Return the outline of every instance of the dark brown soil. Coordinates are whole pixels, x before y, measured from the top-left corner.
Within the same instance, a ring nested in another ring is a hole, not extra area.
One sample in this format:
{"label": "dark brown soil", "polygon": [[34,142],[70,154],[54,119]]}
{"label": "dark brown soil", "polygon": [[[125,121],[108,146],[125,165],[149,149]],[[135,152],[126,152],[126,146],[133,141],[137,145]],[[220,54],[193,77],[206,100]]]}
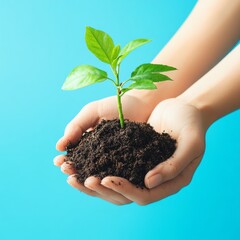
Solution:
{"label": "dark brown soil", "polygon": [[90,176],[96,176],[102,179],[107,176],[117,176],[125,178],[138,187],[144,188],[144,177],[148,171],[154,168],[158,164],[169,158],[174,152],[176,148],[176,141],[170,137],[170,135],[166,133],[158,134],[149,124],[143,123],[137,123],[125,120],[125,128],[120,128],[119,120],[115,120],[103,120],[92,132],[87,132],[81,137],[80,141],[76,146],[68,147],[67,152],[68,161],[72,161],[77,172],[78,176],[78,182],[83,183]]}

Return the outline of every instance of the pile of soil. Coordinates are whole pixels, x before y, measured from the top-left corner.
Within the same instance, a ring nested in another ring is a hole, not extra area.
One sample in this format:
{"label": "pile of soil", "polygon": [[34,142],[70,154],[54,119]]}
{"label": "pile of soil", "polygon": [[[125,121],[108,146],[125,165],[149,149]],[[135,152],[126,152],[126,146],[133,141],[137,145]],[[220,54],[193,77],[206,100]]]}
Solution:
{"label": "pile of soil", "polygon": [[159,134],[148,124],[144,123],[137,123],[125,120],[125,127],[121,129],[118,118],[115,120],[102,120],[93,131],[84,133],[77,145],[73,146],[68,146],[67,153],[68,161],[73,162],[78,175],[77,180],[82,183],[90,176],[96,176],[102,179],[107,176],[118,176],[127,179],[138,187],[144,188],[144,178],[147,172],[152,169],[158,164],[169,158],[174,152],[176,148],[176,140],[172,139],[169,134],[165,133]]}

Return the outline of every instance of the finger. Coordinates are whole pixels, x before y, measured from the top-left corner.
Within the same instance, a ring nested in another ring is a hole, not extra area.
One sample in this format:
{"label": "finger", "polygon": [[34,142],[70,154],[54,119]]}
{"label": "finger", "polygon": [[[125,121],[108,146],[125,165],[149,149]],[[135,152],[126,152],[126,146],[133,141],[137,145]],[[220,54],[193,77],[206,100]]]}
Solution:
{"label": "finger", "polygon": [[193,130],[189,132],[188,129],[184,129],[180,134],[179,138],[177,140],[177,148],[175,152],[172,157],[165,161],[159,164],[153,169],[146,174],[145,179],[145,185],[150,189],[155,187],[165,182],[175,178],[177,176],[189,165],[192,160],[198,157],[203,154],[204,144],[204,137],[200,135],[201,134]]}
{"label": "finger", "polygon": [[72,175],[70,175],[67,180],[68,184],[75,188],[81,192],[82,192],[90,196],[94,197],[98,197],[102,199],[112,203],[116,205],[122,205],[118,202],[110,199],[107,199],[103,196],[102,196],[96,192],[90,189],[89,189],[82,184],[78,182],[76,178],[76,174]]}
{"label": "finger", "polygon": [[149,202],[149,203],[163,199],[178,192],[183,188],[190,184],[191,181],[195,171],[199,164],[202,158],[202,155],[194,160],[186,167],[182,173],[181,173],[175,178],[167,182],[166,182],[155,188],[150,190],[151,194],[145,198],[145,203]]}
{"label": "finger", "polygon": [[125,197],[118,193],[117,193],[114,191],[101,185],[101,179],[100,179],[96,177],[90,176],[92,177],[87,178],[84,184],[86,187],[96,192],[100,195],[105,197],[105,199],[108,199],[113,200],[122,204],[126,204],[131,203],[131,201]]}
{"label": "finger", "polygon": [[65,129],[64,136],[60,138],[56,145],[56,149],[60,151],[65,151],[67,146],[69,145],[69,143],[73,144],[77,143],[82,135],[86,130],[95,126],[99,120],[98,111],[98,106],[97,102],[93,102],[89,104],[88,104],[82,108],[82,109],[72,121],[67,125]]}
{"label": "finger", "polygon": [[59,155],[55,157],[53,161],[54,165],[57,166],[61,166],[64,162],[66,158],[66,156],[64,155]]}
{"label": "finger", "polygon": [[73,187],[77,189],[82,192],[83,192],[88,195],[93,196],[98,196],[98,194],[94,191],[91,190],[87,188],[83,185],[78,182],[76,176],[78,175],[74,174],[72,175],[70,175],[67,179],[68,184],[69,184]]}
{"label": "finger", "polygon": [[61,166],[61,171],[66,174],[70,175],[76,173],[76,171],[74,167],[76,165],[72,162],[68,161],[66,162],[64,162]]}
{"label": "finger", "polygon": [[149,190],[145,188],[144,189],[138,188],[126,179],[118,177],[114,177],[108,176],[103,179],[101,183],[104,186],[122,195],[128,199],[141,205],[141,198],[149,193]]}
{"label": "finger", "polygon": [[[138,188],[125,179],[116,177],[107,177],[103,179],[102,184],[107,187],[121,194],[132,201],[140,205],[146,205],[156,201],[160,200],[177,192],[185,186],[187,186],[191,181],[193,174],[197,167],[202,157],[198,157],[195,161],[191,162],[187,168],[176,178],[164,183],[157,187],[153,189],[149,189],[143,188],[145,189]],[[119,186],[118,182],[122,182]]]}

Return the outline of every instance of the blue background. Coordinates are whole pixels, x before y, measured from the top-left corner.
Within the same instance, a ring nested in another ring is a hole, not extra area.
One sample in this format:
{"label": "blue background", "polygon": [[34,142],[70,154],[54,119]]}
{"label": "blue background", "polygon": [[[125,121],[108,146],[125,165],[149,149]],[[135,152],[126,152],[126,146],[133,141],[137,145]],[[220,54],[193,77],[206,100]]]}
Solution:
{"label": "blue background", "polygon": [[88,63],[105,68],[87,49],[84,42],[85,25],[89,25],[107,32],[122,45],[135,38],[141,37],[153,39],[153,42],[130,56],[123,66],[125,74],[140,63],[150,61],[173,35],[193,8],[195,1],[153,1],[122,0],[117,2],[108,0],[76,1],[58,1],[54,0],[26,1],[0,0],[0,162],[0,240],[25,239],[56,239],[60,240],[71,239],[164,239],[168,240],[227,239],[240,239],[240,160],[239,155],[240,111],[234,112],[215,123],[207,134],[207,148],[205,156],[190,185],[177,194],[161,201],[144,207],[133,204],[119,207],[95,198],[88,197],[72,188],[65,182],[66,176],[52,164],[52,160],[57,153],[55,143],[62,135],[65,126],[86,103],[112,94],[113,90],[110,84],[106,83],[73,92],[62,92],[61,86],[66,76],[73,67],[79,64]]}

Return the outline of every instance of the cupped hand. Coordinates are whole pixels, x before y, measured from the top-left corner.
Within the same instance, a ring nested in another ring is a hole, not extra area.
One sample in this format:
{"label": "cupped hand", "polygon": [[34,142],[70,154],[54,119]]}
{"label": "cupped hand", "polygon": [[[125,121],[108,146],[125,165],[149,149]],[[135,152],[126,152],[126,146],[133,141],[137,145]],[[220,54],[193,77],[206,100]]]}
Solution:
{"label": "cupped hand", "polygon": [[[145,179],[145,184],[147,188],[142,189],[135,186],[125,179],[119,177],[109,176],[101,180],[92,177],[87,180],[85,184],[93,193],[101,193],[103,197],[107,200],[111,197],[120,204],[125,204],[129,202],[135,202],[140,205],[145,205],[160,200],[177,192],[189,184],[203,156],[205,148],[205,134],[206,130],[203,125],[203,121],[201,113],[198,109],[191,105],[186,103],[179,99],[170,99],[162,102],[154,109],[148,121],[154,128],[157,131],[161,133],[163,131],[168,133],[177,140],[177,148],[173,156],[164,162],[158,165],[146,174]],[[106,191],[106,188],[112,191],[110,192]],[[104,185],[104,187],[105,194],[102,190]],[[120,182],[122,184],[115,184]]]}
{"label": "cupped hand", "polygon": [[[57,142],[56,146],[57,150],[61,151],[65,151],[68,144],[78,142],[84,132],[95,127],[103,118],[108,120],[118,118],[117,101],[116,97],[114,96],[96,101],[86,105],[71,122],[67,125],[65,129],[64,136]],[[67,160],[65,155],[60,155],[54,158],[54,164],[60,167],[63,172],[70,175],[67,181],[71,185],[81,191],[89,195],[99,197],[103,199],[119,205],[124,204],[131,202],[132,201],[118,193],[102,185],[100,179],[94,177],[90,177],[85,181],[84,185],[80,184],[75,177],[75,170],[72,165],[72,163],[64,160]],[[148,119],[154,107],[144,100],[144,99],[137,96],[125,94],[122,98],[123,111],[125,119],[127,119],[138,122],[147,122]]]}

